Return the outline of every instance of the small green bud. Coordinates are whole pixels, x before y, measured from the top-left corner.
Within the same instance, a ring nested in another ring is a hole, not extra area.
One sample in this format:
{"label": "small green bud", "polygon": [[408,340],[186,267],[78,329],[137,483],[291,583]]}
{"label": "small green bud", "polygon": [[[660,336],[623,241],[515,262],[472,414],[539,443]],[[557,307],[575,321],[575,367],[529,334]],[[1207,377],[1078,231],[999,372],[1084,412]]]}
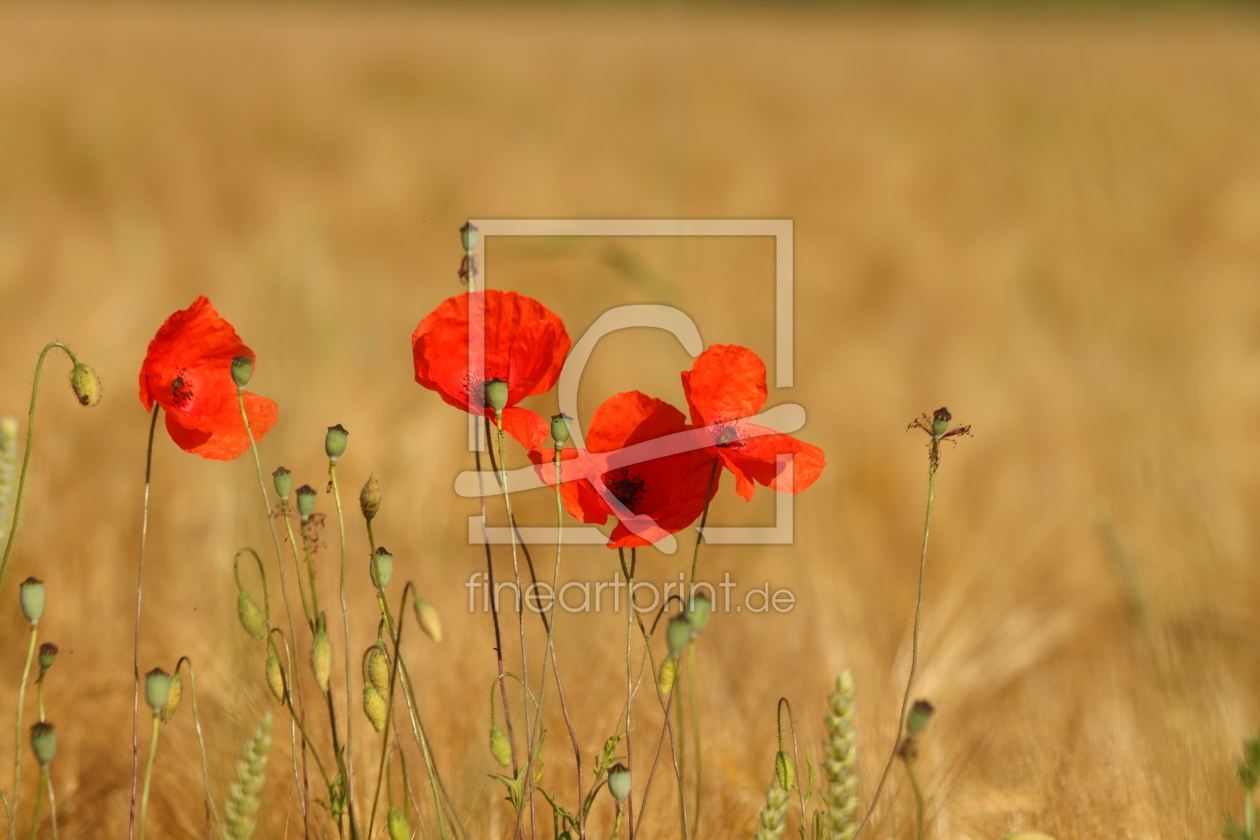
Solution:
{"label": "small green bud", "polygon": [[266,680],[273,695],[281,704],[285,704],[286,692],[286,685],[284,672],[279,658],[272,652],[268,657],[266,663]]}
{"label": "small green bud", "polygon": [[465,252],[469,254],[476,249],[477,244],[478,230],[471,222],[468,222],[460,228],[461,243]]}
{"label": "small green bud", "polygon": [[326,453],[330,460],[334,462],[343,454],[346,448],[348,440],[348,432],[339,424],[327,428],[325,447]]}
{"label": "small green bud", "polygon": [[47,766],[55,756],[56,748],[56,736],[55,729],[52,724],[45,722],[38,722],[31,727],[30,739],[32,750],[41,766]]}
{"label": "small green bud", "polygon": [[562,413],[552,416],[550,427],[552,437],[555,444],[556,448],[562,448],[562,445],[570,439],[570,421],[573,419]]}
{"label": "small green bud", "polygon": [[624,801],[629,795],[631,788],[631,778],[630,771],[623,764],[617,763],[608,772],[608,785],[610,792],[618,802]]}
{"label": "small green bud", "polygon": [[371,558],[369,567],[370,577],[374,585],[381,589],[385,589],[392,579],[393,569],[393,557],[383,546],[378,548],[376,552]]}
{"label": "small green bud", "polygon": [[263,641],[267,631],[267,622],[260,608],[249,593],[243,590],[238,593],[238,616],[241,624],[248,634],[256,641]]}
{"label": "small green bud", "polygon": [[658,691],[663,696],[667,696],[670,692],[675,681],[678,669],[678,658],[670,654],[662,663],[658,673]]}
{"label": "small green bud", "polygon": [[365,684],[363,688],[363,711],[377,733],[381,732],[386,722],[387,712],[387,704],[381,693],[372,684]]}
{"label": "small green bud", "polygon": [[572,836],[570,831],[566,830],[557,835],[557,840],[573,840]]}
{"label": "small green bud", "polygon": [[936,410],[933,415],[932,428],[932,433],[935,438],[939,438],[947,432],[952,416],[947,408],[943,407]]}
{"label": "small green bud", "polygon": [[146,674],[145,681],[145,695],[146,701],[152,710],[154,715],[159,715],[168,701],[171,691],[171,677],[158,667]]}
{"label": "small green bud", "polygon": [[418,622],[422,630],[435,642],[442,642],[442,630],[439,616],[435,608],[426,601],[417,597],[414,601],[414,608]]}
{"label": "small green bud", "polygon": [[40,646],[38,654],[38,661],[40,666],[41,674],[47,671],[54,663],[59,650],[55,644],[49,643],[45,643]]}
{"label": "small green bud", "polygon": [[691,625],[693,637],[699,635],[706,627],[712,611],[712,604],[708,597],[702,593],[693,595],[684,608],[684,615]]}
{"label": "small green bud", "polygon": [[506,381],[498,378],[494,378],[486,383],[484,387],[486,404],[495,410],[496,414],[502,410],[507,404],[509,396],[509,389]]}
{"label": "small green bud", "polygon": [[396,807],[390,807],[387,819],[390,840],[411,840],[411,828],[408,821],[402,811]]}
{"label": "small green bud", "polygon": [[680,614],[670,619],[666,632],[666,639],[671,656],[676,656],[683,650],[692,637],[693,627],[684,616]]}
{"label": "small green bud", "polygon": [[775,775],[776,781],[781,788],[785,790],[790,790],[794,784],[795,778],[795,771],[793,763],[787,753],[783,751],[779,751],[776,755],[775,764]]}
{"label": "small green bud", "polygon": [[160,716],[163,723],[168,723],[173,717],[182,699],[182,681],[178,672],[170,677],[169,690],[167,701],[161,709]]}
{"label": "small green bud", "polygon": [[20,605],[25,618],[32,624],[37,624],[44,613],[45,605],[45,590],[43,582],[29,576],[19,587]]}
{"label": "small green bud", "polygon": [[378,643],[369,648],[367,652],[365,669],[368,682],[383,696],[389,695],[390,674],[391,669],[388,656],[382,644]]}
{"label": "small green bud", "polygon": [[913,705],[907,717],[906,724],[908,738],[916,738],[927,726],[934,712],[934,708],[931,703],[925,700],[918,700]]}
{"label": "small green bud", "polygon": [[375,473],[372,473],[361,490],[360,499],[361,512],[366,521],[371,522],[379,511],[381,502],[381,495],[380,482]]}
{"label": "small green bud", "polygon": [[231,368],[231,373],[234,383],[240,388],[244,388],[249,382],[252,377],[255,363],[254,360],[247,356],[238,356],[232,359]]}
{"label": "small green bud", "polygon": [[326,631],[321,624],[314,635],[310,656],[312,668],[317,684],[322,692],[328,692],[332,663],[332,650],[331,643]]}
{"label": "small green bud", "polygon": [[80,404],[86,407],[92,407],[100,403],[101,397],[101,391],[99,379],[92,368],[81,363],[76,363],[71,372],[70,380],[73,391]]}
{"label": "small green bud", "polygon": [[274,487],[277,493],[282,500],[287,500],[291,494],[292,488],[292,484],[291,471],[281,465],[272,474]]}
{"label": "small green bud", "polygon": [[306,522],[314,510],[317,493],[314,489],[308,485],[304,485],[297,490],[297,505],[299,514],[301,521]]}
{"label": "small green bud", "polygon": [[504,768],[509,767],[511,762],[511,743],[503,731],[498,725],[492,725],[490,732],[490,738],[489,742],[491,755],[500,766]]}

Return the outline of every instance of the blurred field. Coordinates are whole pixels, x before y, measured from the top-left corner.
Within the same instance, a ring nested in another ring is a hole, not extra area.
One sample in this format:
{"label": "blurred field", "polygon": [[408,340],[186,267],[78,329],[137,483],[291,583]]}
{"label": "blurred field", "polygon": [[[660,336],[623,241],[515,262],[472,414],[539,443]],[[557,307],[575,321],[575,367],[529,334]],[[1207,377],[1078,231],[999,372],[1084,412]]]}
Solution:
{"label": "blurred field", "polygon": [[[796,387],[770,398],[806,406],[805,438],[827,450],[828,471],[797,503],[794,546],[704,549],[702,574],[793,589],[799,604],[789,616],[716,615],[700,646],[707,784],[701,838],[749,837],[773,768],[775,700],[790,697],[805,745],[818,745],[825,692],[843,666],[858,676],[864,802],[890,745],[908,652],[926,461],[923,437],[902,432],[914,415],[945,403],[976,435],[944,454],[929,571],[920,695],[940,708],[922,755],[934,838],[995,838],[1021,828],[1072,838],[1217,836],[1224,810],[1242,807],[1231,772],[1239,741],[1260,723],[1260,529],[1260,17],[1209,12],[1073,16],[584,7],[0,5],[0,414],[24,416],[36,351],[57,337],[101,372],[106,402],[87,413],[62,391],[63,362],[54,358],[42,400],[26,521],[0,608],[0,722],[11,719],[24,648],[14,584],[33,572],[49,583],[49,607],[40,632],[65,652],[49,678],[48,715],[60,728],[56,775],[64,836],[116,837],[125,830],[130,767],[131,630],[146,420],[134,387],[147,342],[168,314],[206,293],[261,360],[251,388],[280,402],[281,422],[263,443],[264,463],[323,486],[322,429],[339,421],[352,431],[341,479],[351,492],[375,469],[386,489],[377,535],[442,614],[449,640],[407,648],[441,764],[478,837],[508,830],[485,745],[487,688],[494,669],[488,616],[468,611],[465,582],[484,562],[465,536],[475,505],[450,490],[456,472],[470,467],[462,416],[413,382],[408,339],[418,319],[459,288],[457,227],[468,217],[787,217],[796,220]],[[223,798],[241,743],[268,707],[259,652],[235,624],[231,557],[240,544],[271,552],[250,461],[206,463],[158,440],[140,667],[196,661],[217,796]],[[767,240],[491,242],[489,283],[539,297],[579,335],[610,305],[665,302],[691,313],[707,342],[746,344],[772,360],[772,248]],[[588,753],[616,726],[624,684],[624,623],[608,614],[561,617],[559,651]],[[583,383],[584,416],[609,394],[637,387],[683,405],[677,374],[690,360],[665,334],[637,330],[604,340]],[[204,835],[195,739],[184,711],[163,733],[150,836]],[[287,770],[287,728],[278,726],[259,837],[293,836],[300,824]],[[907,837],[913,810],[899,769],[870,836]],[[712,514],[717,524],[767,524],[774,514],[767,492],[745,506],[726,483]],[[604,548],[568,550],[565,576],[605,581],[614,561]],[[648,837],[673,836],[677,822],[669,785],[657,780]],[[548,779],[565,792],[572,783],[558,719],[549,738]],[[364,646],[375,629],[361,558],[351,575]],[[648,558],[651,577],[673,577],[687,553]],[[357,516],[348,535],[357,559],[367,553]],[[525,512],[547,525],[546,494]],[[323,581],[335,579],[331,532]]]}

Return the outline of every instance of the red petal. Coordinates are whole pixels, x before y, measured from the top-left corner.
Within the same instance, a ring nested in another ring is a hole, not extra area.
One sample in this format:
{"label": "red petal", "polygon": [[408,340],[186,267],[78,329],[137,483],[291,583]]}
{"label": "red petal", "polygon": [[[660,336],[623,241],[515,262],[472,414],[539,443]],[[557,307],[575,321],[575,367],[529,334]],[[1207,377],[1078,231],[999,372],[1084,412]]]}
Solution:
{"label": "red petal", "polygon": [[243,344],[230,324],[219,315],[207,298],[201,296],[190,307],[172,314],[162,326],[150,343],[139,377],[140,398],[147,410],[151,410],[154,400],[170,411],[189,414],[189,410],[175,405],[172,385],[179,376],[196,381],[195,399],[203,402],[191,409],[192,413],[217,413],[220,409],[219,403],[226,391],[235,402],[235,387],[230,374],[232,359],[239,356],[255,357],[252,351]]}
{"label": "red petal", "polygon": [[[561,494],[564,505],[570,514],[585,524],[604,524],[612,513],[592,484],[591,478],[597,482],[601,481],[600,474],[589,469],[589,465],[577,463],[582,453],[573,448],[561,450],[562,469],[561,482]],[[529,456],[536,465],[536,471],[548,486],[554,486],[555,478],[553,459],[554,449],[543,449],[529,452]]]}
{"label": "red petal", "polygon": [[682,372],[681,377],[693,424],[702,425],[751,417],[760,411],[767,399],[766,375],[765,365],[753,351],[739,345],[712,345],[696,359],[690,372]]}
{"label": "red petal", "polygon": [[501,428],[523,445],[527,451],[539,449],[550,437],[550,425],[541,416],[530,410],[517,407],[507,407],[501,413]]}
{"label": "red petal", "polygon": [[[736,445],[716,448],[725,464],[736,477],[738,494],[746,500],[751,500],[755,489],[754,481],[777,491],[795,494],[809,487],[820,475],[825,465],[825,455],[820,448],[783,434],[770,433],[751,437],[742,437]],[[781,455],[791,455],[791,479],[787,474],[787,464],[778,462]],[[743,423],[739,431],[768,431],[761,427]]]}
{"label": "red petal", "polygon": [[[232,460],[246,452],[250,447],[249,437],[237,406],[230,410],[225,409],[216,415],[198,416],[167,412],[167,427],[173,440],[184,450],[212,460]],[[273,426],[278,418],[278,405],[272,400],[247,392],[243,397],[255,441],[260,441]]]}

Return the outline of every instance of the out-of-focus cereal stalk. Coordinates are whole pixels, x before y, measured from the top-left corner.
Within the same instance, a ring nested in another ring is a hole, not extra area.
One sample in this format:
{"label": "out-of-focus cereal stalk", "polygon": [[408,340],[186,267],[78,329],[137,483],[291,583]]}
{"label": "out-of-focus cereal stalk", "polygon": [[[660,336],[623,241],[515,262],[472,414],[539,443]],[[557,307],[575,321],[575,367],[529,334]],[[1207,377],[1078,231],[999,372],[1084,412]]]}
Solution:
{"label": "out-of-focus cereal stalk", "polygon": [[14,497],[17,455],[17,439],[18,425],[16,419],[5,417],[0,419],[0,548],[6,545],[12,520],[12,506]]}

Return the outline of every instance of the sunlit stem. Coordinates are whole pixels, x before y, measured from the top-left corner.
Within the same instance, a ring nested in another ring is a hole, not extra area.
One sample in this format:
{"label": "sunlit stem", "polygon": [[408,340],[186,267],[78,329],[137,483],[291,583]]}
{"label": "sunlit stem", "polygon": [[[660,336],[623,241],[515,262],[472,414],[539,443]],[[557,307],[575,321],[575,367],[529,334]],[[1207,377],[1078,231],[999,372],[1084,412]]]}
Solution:
{"label": "sunlit stem", "polygon": [[28,649],[18,696],[18,702],[16,714],[16,728],[14,774],[14,788],[12,804],[13,817],[10,822],[10,834],[14,834],[16,830],[16,821],[21,789],[21,764],[23,733],[23,712],[26,687],[29,678],[29,674],[36,647],[38,628],[33,622],[30,626],[30,633]]}
{"label": "sunlit stem", "polygon": [[916,804],[916,829],[915,836],[916,840],[923,840],[925,828],[925,805],[921,789],[914,770],[914,759],[907,754],[904,760],[904,764]]}
{"label": "sunlit stem", "polygon": [[[632,548],[631,563],[627,567],[623,548],[618,547],[619,557],[627,582],[626,674],[626,704],[624,713],[625,727],[625,740],[627,755],[627,765],[630,771],[630,790],[626,798],[627,818],[632,834],[635,826],[633,808],[633,786],[635,774],[632,744],[632,724],[631,720],[634,685],[632,659],[632,649],[633,631],[636,605],[634,579],[636,558]],[[620,821],[620,808],[618,808],[618,824]]]}
{"label": "sunlit stem", "polygon": [[59,840],[56,803],[55,798],[53,784],[49,767],[45,766],[44,773],[49,802],[52,833],[53,840]]}
{"label": "sunlit stem", "polygon": [[347,710],[345,733],[345,763],[347,775],[347,798],[352,836],[358,838],[357,815],[354,792],[354,766],[352,742],[352,726],[354,702],[351,661],[351,639],[346,595],[347,555],[344,517],[336,470],[336,459],[330,459],[328,471],[336,507],[340,541],[340,580],[339,593],[343,624],[345,647],[345,659]]}
{"label": "sunlit stem", "polygon": [[139,648],[142,595],[147,534],[154,440],[157,420],[161,407],[155,402],[153,406],[147,446],[145,477],[142,508],[142,518],[137,573],[136,600],[133,643],[133,697],[132,772],[129,811],[129,838],[134,838],[139,770],[139,715],[140,693]]}
{"label": "sunlit stem", "polygon": [[29,840],[35,840],[37,833],[42,802],[47,783],[47,765],[41,765],[40,779],[37,797],[33,812]]}
{"label": "sunlit stem", "polygon": [[218,834],[223,835],[222,826],[213,797],[210,790],[207,756],[199,714],[195,673],[192,661],[189,657],[183,656],[178,660],[175,670],[177,676],[182,668],[186,665],[189,676],[192,712],[199,748],[205,793],[205,800],[207,807],[211,814]]}
{"label": "sunlit stem", "polygon": [[147,762],[140,805],[138,840],[144,840],[147,812],[152,775],[160,732],[161,719],[159,714],[155,712],[153,716],[153,721],[150,744],[149,754]]}

